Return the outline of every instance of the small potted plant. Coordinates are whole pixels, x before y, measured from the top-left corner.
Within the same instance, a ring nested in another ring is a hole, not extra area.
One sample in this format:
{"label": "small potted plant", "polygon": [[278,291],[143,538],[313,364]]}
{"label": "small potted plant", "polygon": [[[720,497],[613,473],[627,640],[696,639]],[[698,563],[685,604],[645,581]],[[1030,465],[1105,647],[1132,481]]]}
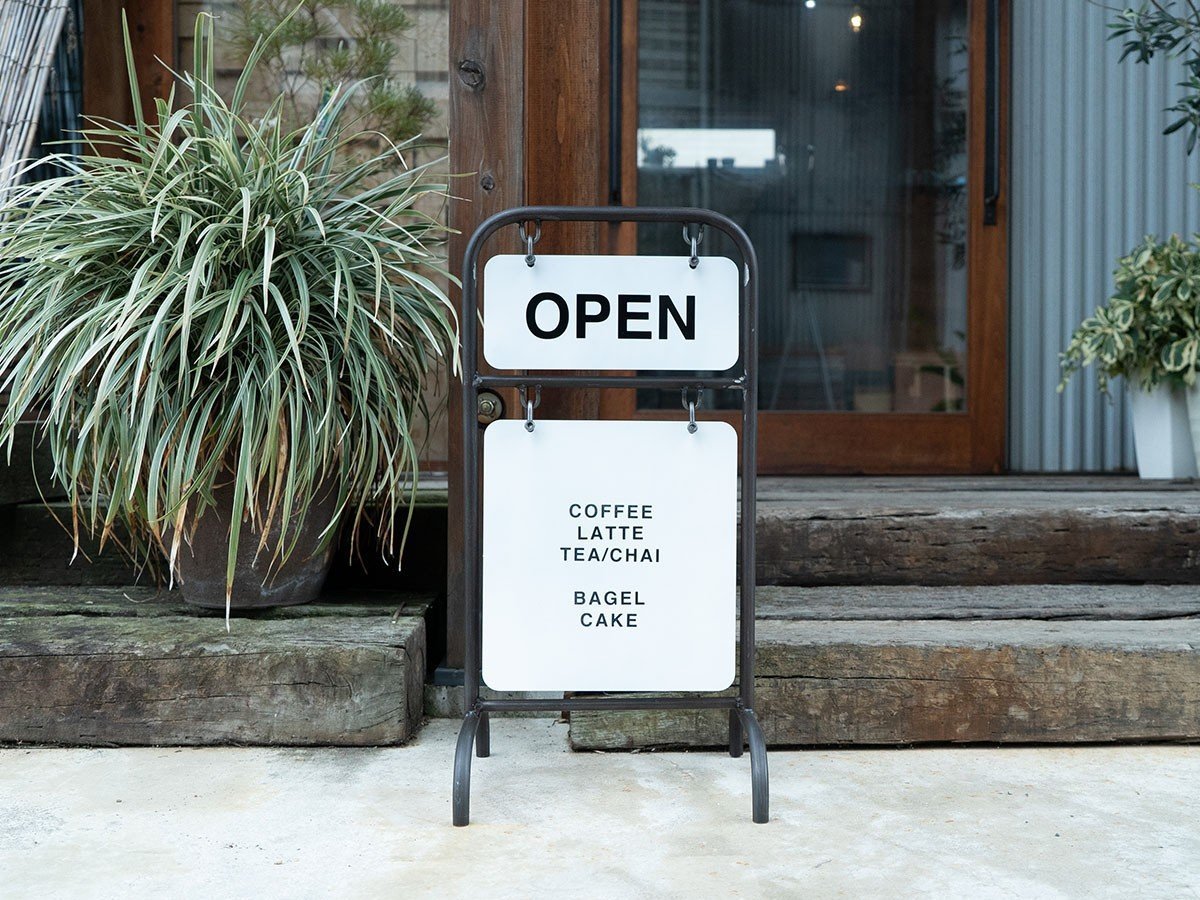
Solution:
{"label": "small potted plant", "polygon": [[1143,478],[1186,478],[1198,474],[1184,390],[1195,382],[1198,349],[1197,318],[1200,310],[1200,255],[1194,245],[1175,235],[1163,243],[1150,236],[1117,263],[1114,296],[1078,327],[1061,359],[1062,377],[1060,392],[1074,372],[1094,363],[1098,369],[1100,390],[1107,393],[1110,378],[1125,377],[1132,418],[1139,473]]}
{"label": "small potted plant", "polygon": [[0,437],[10,448],[18,421],[35,411],[53,459],[53,474],[69,497],[75,530],[99,535],[102,545],[123,534],[143,562],[160,555],[190,603],[232,608],[312,600],[322,585],[339,528],[372,524],[385,550],[397,555],[416,474],[415,424],[427,413],[422,392],[436,363],[457,360],[456,321],[434,246],[446,229],[420,209],[423,200],[444,201],[446,190],[424,167],[404,168],[403,146],[375,154],[341,123],[351,93],[333,90],[312,119],[293,129],[284,126],[280,99],[260,117],[244,113],[243,97],[267,40],[254,49],[228,103],[214,89],[212,16],[197,16],[194,72],[178,76],[189,101],[159,100],[155,116],[145,117],[130,63],[134,124],[103,123],[85,131],[86,156],[52,158],[62,176],[20,187],[0,208],[0,390],[10,396],[0,415]]}

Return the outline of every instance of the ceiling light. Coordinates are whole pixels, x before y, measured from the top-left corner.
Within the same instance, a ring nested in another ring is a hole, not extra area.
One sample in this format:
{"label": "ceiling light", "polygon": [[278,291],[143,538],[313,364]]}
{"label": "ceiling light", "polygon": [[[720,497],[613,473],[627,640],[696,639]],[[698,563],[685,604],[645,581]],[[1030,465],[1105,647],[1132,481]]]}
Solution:
{"label": "ceiling light", "polygon": [[850,27],[853,32],[856,33],[860,32],[864,23],[864,18],[858,7],[855,7],[849,20]]}

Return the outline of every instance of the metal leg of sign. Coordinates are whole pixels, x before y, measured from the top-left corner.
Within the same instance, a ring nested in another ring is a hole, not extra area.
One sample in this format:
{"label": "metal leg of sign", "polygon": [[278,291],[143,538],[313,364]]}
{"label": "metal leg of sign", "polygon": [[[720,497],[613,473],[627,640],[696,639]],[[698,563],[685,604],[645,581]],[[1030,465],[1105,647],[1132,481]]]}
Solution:
{"label": "metal leg of sign", "polygon": [[489,714],[485,711],[479,714],[480,718],[477,731],[476,742],[476,755],[480,758],[486,758],[490,756],[490,735]]}
{"label": "metal leg of sign", "polygon": [[455,752],[453,786],[453,826],[465,826],[469,824],[470,812],[470,786],[472,751],[481,720],[479,711],[472,709],[465,715],[460,731]]}
{"label": "metal leg of sign", "polygon": [[769,822],[769,788],[768,767],[765,741],[753,709],[744,708],[740,711],[741,721],[746,733],[750,749],[752,786],[752,818],[755,823],[762,824]]}
{"label": "metal leg of sign", "polygon": [[744,743],[743,731],[738,711],[735,709],[729,711],[729,752],[731,757],[735,758],[739,758],[743,755]]}

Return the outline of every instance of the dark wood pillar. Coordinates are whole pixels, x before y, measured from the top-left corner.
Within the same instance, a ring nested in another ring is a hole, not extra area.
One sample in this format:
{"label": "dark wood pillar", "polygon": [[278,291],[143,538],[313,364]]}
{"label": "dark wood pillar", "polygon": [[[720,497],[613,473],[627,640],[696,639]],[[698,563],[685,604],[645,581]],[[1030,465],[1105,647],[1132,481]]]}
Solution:
{"label": "dark wood pillar", "polygon": [[[546,205],[606,205],[608,201],[608,3],[580,0],[552,3],[531,1],[527,12],[525,144],[528,152],[525,176],[527,203]],[[542,252],[585,254],[603,253],[606,237],[604,227],[587,223],[553,223],[545,226],[539,248]],[[599,415],[599,393],[591,390],[548,391],[538,414],[546,418],[585,419]]]}
{"label": "dark wood pillar", "polygon": [[[467,238],[476,225],[493,212],[523,204],[602,205],[608,203],[608,4],[587,0],[488,2],[484,0],[458,0],[451,7],[451,169],[469,175],[455,187],[459,199],[452,208],[451,225],[460,232],[450,244],[452,270],[458,273]],[[462,523],[460,410],[458,392],[451,390],[449,478],[448,667],[462,666]],[[538,252],[597,253],[613,245],[612,233],[589,224],[545,225]],[[598,414],[599,398],[593,391],[547,392],[537,414],[550,418],[591,418]],[[495,238],[489,252],[519,252],[521,248],[515,233]],[[511,414],[517,407],[509,396],[506,407]]]}
{"label": "dark wood pillar", "polygon": [[139,79],[144,115],[153,114],[154,98],[167,96],[173,79],[165,66],[176,67],[176,20],[174,0],[86,0],[83,7],[83,110],[85,115],[130,123],[133,118],[132,98],[129,90],[121,23],[121,15],[123,8],[128,19],[134,60]]}
{"label": "dark wood pillar", "polygon": [[[453,182],[450,223],[459,233],[449,240],[450,270],[460,276],[465,245],[473,229],[492,213],[524,203],[525,152],[524,148],[526,4],[517,0],[455,0],[450,7],[450,169],[465,176]],[[457,383],[452,383],[449,402],[448,501],[447,667],[463,667],[463,601],[462,478],[461,402]],[[518,252],[516,236],[500,236],[492,242],[488,252]],[[487,253],[478,265],[481,272]],[[463,316],[476,314],[464,309]]]}

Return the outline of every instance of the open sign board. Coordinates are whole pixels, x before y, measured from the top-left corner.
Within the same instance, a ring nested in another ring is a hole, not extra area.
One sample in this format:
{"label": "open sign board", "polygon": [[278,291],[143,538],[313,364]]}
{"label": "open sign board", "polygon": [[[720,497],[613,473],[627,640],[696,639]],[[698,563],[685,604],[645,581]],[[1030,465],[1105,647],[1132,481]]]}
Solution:
{"label": "open sign board", "polygon": [[531,267],[522,255],[497,255],[484,268],[484,356],[488,363],[500,369],[666,370],[700,370],[723,371],[735,365],[739,356],[738,267],[727,257],[702,257],[693,268],[688,257],[541,255]]}

